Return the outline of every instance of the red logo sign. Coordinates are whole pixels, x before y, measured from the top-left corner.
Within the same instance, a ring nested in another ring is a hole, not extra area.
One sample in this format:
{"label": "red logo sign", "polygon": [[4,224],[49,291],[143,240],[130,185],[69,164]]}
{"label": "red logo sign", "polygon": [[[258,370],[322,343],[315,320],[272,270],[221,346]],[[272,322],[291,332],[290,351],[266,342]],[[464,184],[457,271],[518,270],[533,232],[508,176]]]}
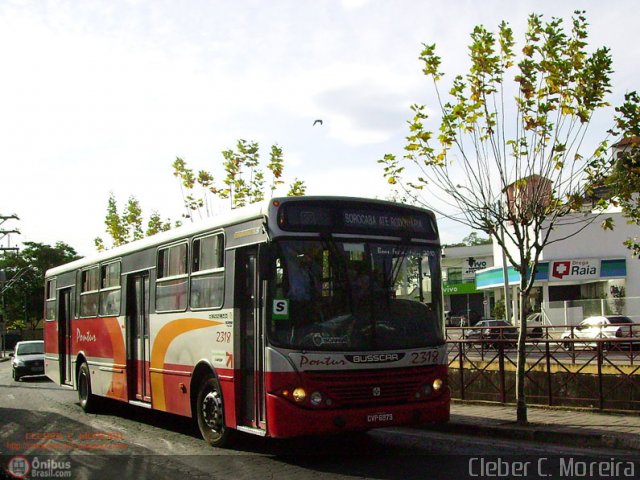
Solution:
{"label": "red logo sign", "polygon": [[554,262],[552,272],[552,276],[556,278],[562,279],[564,276],[569,274],[571,269],[571,261],[563,261],[561,262]]}

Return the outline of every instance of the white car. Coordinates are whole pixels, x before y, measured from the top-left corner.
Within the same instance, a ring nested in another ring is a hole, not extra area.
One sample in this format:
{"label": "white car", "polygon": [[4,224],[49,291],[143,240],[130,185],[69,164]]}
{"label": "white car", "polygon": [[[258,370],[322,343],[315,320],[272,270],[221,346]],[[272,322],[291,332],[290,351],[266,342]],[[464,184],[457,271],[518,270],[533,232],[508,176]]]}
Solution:
{"label": "white car", "polygon": [[[585,340],[583,341],[564,342],[565,349],[571,350],[575,348],[596,347],[598,342],[596,340],[610,340],[626,338],[638,338],[640,335],[639,326],[633,326],[633,321],[628,317],[621,315],[609,315],[605,316],[592,316],[585,319],[576,327],[565,330],[562,335],[562,340]],[[634,344],[631,342],[611,342],[603,341],[603,348],[607,349],[612,348],[618,348],[624,345],[628,347]],[[640,339],[638,339],[638,345],[640,345]]]}
{"label": "white car", "polygon": [[10,354],[12,366],[13,379],[19,381],[23,376],[40,375],[44,375],[44,342],[40,340],[35,341],[21,341],[16,344],[14,352]]}

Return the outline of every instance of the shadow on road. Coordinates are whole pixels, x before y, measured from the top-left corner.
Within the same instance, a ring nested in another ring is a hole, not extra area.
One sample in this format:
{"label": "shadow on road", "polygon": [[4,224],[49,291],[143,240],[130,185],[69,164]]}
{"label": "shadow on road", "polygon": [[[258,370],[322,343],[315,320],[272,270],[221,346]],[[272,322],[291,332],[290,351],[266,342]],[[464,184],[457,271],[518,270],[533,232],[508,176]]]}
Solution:
{"label": "shadow on road", "polygon": [[[14,456],[22,456],[32,463],[37,456],[40,462],[52,457],[58,462],[69,461],[73,478],[109,479],[116,478],[258,478],[269,472],[277,476],[307,478],[352,476],[387,479],[424,478],[425,472],[432,471],[442,459],[421,455],[405,447],[391,447],[370,434],[347,434],[339,436],[294,439],[278,441],[240,435],[233,449],[225,450],[210,448],[210,454],[192,455],[159,455],[154,451],[133,443],[135,439],[121,434],[102,431],[68,417],[52,412],[37,412],[16,408],[0,408],[0,423],[3,427],[0,434],[0,475]],[[198,434],[188,419],[112,403],[104,416],[114,415],[144,423],[192,437]]]}
{"label": "shadow on road", "polygon": [[[44,376],[30,376],[26,377],[22,377],[19,381],[11,380],[8,384],[0,385],[0,387],[7,388],[24,388],[28,389],[51,390],[60,390],[62,387],[55,385],[48,377]],[[41,386],[44,384],[51,384],[51,386]]]}
{"label": "shadow on road", "polygon": [[71,478],[111,479],[116,478],[181,478],[184,474],[184,469],[179,465],[173,465],[169,458],[164,461],[152,451],[131,443],[123,436],[99,430],[65,416],[52,412],[33,411],[15,408],[0,408],[0,423],[3,427],[0,431],[0,478],[4,478],[7,474],[5,470],[15,456],[23,457],[35,467],[37,462],[46,463],[47,459],[53,459],[60,464],[67,461],[70,463]]}

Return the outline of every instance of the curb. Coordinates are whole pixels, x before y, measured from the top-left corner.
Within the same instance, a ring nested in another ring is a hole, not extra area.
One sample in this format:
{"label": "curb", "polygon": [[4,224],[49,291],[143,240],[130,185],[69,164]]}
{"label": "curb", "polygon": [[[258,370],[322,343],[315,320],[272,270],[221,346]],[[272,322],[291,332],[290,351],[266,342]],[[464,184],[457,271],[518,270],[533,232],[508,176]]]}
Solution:
{"label": "curb", "polygon": [[[640,416],[640,410],[636,411],[624,410],[618,410],[608,409],[603,411],[588,407],[565,406],[529,404],[528,403],[527,408],[532,410],[551,411],[560,411],[584,413],[590,413],[611,415],[620,416]],[[516,408],[516,403],[497,403],[492,401],[478,400],[463,400],[455,398],[457,399],[452,399],[452,405],[461,406],[508,407]]]}
{"label": "curb", "polygon": [[0,358],[0,363],[9,361],[10,359],[10,357],[2,357],[4,358]]}
{"label": "curb", "polygon": [[640,436],[629,434],[612,435],[607,433],[587,432],[558,431],[541,424],[534,424],[524,427],[513,424],[501,425],[486,425],[451,421],[447,423],[429,428],[435,431],[458,434],[493,437],[518,440],[560,444],[578,444],[588,447],[628,450],[640,450]]}

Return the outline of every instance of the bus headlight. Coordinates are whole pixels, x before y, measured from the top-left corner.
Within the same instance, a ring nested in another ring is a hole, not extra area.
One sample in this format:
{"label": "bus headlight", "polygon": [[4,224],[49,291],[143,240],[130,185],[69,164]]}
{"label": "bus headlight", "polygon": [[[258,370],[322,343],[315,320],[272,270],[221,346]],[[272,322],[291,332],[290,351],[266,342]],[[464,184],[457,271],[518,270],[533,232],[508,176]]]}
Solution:
{"label": "bus headlight", "polygon": [[314,406],[318,406],[322,403],[323,399],[322,395],[320,392],[316,391],[310,395],[310,403]]}
{"label": "bus headlight", "polygon": [[301,403],[304,402],[307,396],[306,391],[302,388],[298,387],[293,390],[292,395],[294,399],[297,403]]}
{"label": "bus headlight", "polygon": [[443,387],[444,386],[444,382],[440,379],[439,378],[434,380],[432,386],[433,386],[433,390],[436,392],[440,391]]}

